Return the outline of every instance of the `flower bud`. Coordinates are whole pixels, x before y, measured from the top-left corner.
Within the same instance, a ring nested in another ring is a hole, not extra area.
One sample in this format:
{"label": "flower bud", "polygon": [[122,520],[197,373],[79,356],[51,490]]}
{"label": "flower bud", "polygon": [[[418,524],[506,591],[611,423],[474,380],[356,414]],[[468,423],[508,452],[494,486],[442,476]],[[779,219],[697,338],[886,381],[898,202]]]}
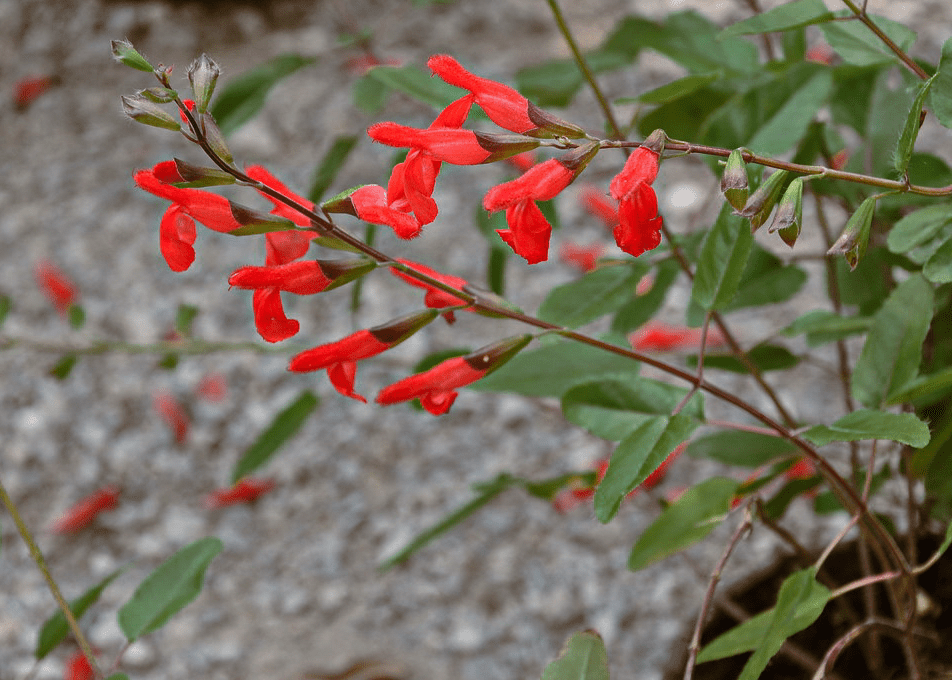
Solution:
{"label": "flower bud", "polygon": [[663,129],[656,129],[645,139],[641,146],[655,152],[659,155],[663,153],[667,137]]}
{"label": "flower bud", "polygon": [[407,339],[434,320],[440,313],[434,309],[427,310],[407,315],[378,326],[367,329],[377,340],[391,347]]}
{"label": "flower bud", "polygon": [[729,204],[737,211],[742,210],[748,198],[749,192],[746,165],[743,159],[743,150],[735,149],[728,158],[721,180],[720,188]]}
{"label": "flower bud", "polygon": [[124,113],[137,122],[148,125],[177,131],[181,129],[178,121],[152,101],[139,95],[122,96],[121,100]]}
{"label": "flower bud", "polygon": [[474,133],[479,146],[490,153],[489,157],[482,162],[487,163],[505,159],[524,152],[533,150],[539,146],[539,140],[517,134],[493,133],[478,131]]}
{"label": "flower bud", "polygon": [[330,290],[347,284],[377,268],[377,263],[369,258],[351,258],[349,259],[327,260],[317,260],[317,264],[322,273],[332,282],[325,290]]}
{"label": "flower bud", "polygon": [[223,160],[229,165],[233,164],[233,156],[228,148],[223,134],[211,114],[207,112],[201,112],[199,120],[206,140],[213,151]]}
{"label": "flower bud", "polygon": [[473,369],[485,372],[484,375],[499,368],[525,347],[534,337],[529,334],[516,336],[491,344],[461,358]]}
{"label": "flower bud", "polygon": [[789,171],[779,170],[769,176],[748,199],[743,209],[736,213],[750,220],[752,231],[756,231],[766,220],[778,199]]}
{"label": "flower bud", "polygon": [[192,62],[187,71],[187,75],[192,88],[196,109],[201,113],[205,112],[211,100],[221,67],[204,53],[199,58]]}
{"label": "flower bud", "polygon": [[175,157],[174,161],[176,170],[183,181],[174,184],[183,188],[200,188],[210,186],[217,186],[234,184],[236,180],[234,176],[217,168],[204,167],[191,164]]}
{"label": "flower bud", "polygon": [[586,137],[585,131],[573,124],[563,120],[547,112],[530,102],[529,101],[527,111],[529,118],[538,128],[530,133],[534,136],[578,138]]}
{"label": "flower bud", "polygon": [[601,148],[598,142],[588,142],[564,154],[557,159],[562,165],[573,172],[576,178],[582,172],[587,165],[597,154]]}
{"label": "flower bud", "polygon": [[277,231],[288,231],[296,229],[295,225],[289,220],[257,211],[229,200],[229,205],[232,216],[241,226],[228,232],[232,236],[245,236]]}
{"label": "flower bud", "polygon": [[114,40],[111,43],[113,57],[120,63],[145,72],[153,72],[154,68],[132,45],[129,41],[123,40]]}
{"label": "flower bud", "polygon": [[788,186],[779,204],[773,220],[768,230],[769,234],[779,231],[781,237],[788,246],[793,247],[800,233],[802,222],[802,204],[803,182],[802,177],[796,177]]}
{"label": "flower bud", "polygon": [[163,87],[153,87],[137,91],[137,95],[142,96],[153,102],[158,104],[169,103],[173,101],[177,95],[176,91],[172,89]]}
{"label": "flower bud", "polygon": [[865,254],[869,242],[872,220],[875,211],[876,197],[872,196],[865,199],[856,211],[849,219],[842,234],[828,251],[826,255],[844,255],[851,269],[854,270]]}

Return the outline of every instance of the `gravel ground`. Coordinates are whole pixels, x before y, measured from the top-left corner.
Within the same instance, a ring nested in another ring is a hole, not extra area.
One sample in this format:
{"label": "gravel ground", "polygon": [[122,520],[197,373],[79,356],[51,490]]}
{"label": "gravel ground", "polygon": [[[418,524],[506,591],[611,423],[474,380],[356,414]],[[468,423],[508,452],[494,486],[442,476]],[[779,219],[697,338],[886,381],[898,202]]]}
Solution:
{"label": "gravel ground", "polygon": [[[146,573],[180,546],[209,534],[223,538],[225,551],[212,565],[201,599],[128,651],[125,666],[134,678],[298,678],[309,669],[338,669],[367,656],[398,661],[417,679],[536,678],[570,633],[590,626],[604,635],[615,677],[658,678],[686,618],[696,608],[704,586],[696,575],[711,568],[725,536],[634,575],[623,566],[632,542],[657,512],[656,499],[638,496],[606,527],[585,507],[561,517],[545,504],[511,492],[403,567],[379,575],[376,564],[468,497],[468,485],[506,471],[539,478],[586,465],[609,452],[604,443],[565,423],[550,403],[464,392],[450,415],[436,419],[403,407],[363,406],[334,394],[323,376],[290,376],[285,369],[289,349],[271,353],[231,352],[183,359],[176,371],[160,370],[155,356],[117,353],[82,358],[64,383],[46,376],[59,354],[44,347],[81,346],[98,339],[143,343],[158,341],[170,329],[180,303],[200,307],[195,334],[208,340],[255,341],[248,295],[227,288],[226,277],[237,266],[261,259],[257,243],[200,234],[197,263],[184,275],[169,273],[156,248],[161,204],[133,188],[131,171],[177,155],[198,162],[198,155],[173,135],[131,124],[119,113],[118,96],[149,85],[147,76],[111,63],[107,41],[127,37],[151,58],[184,67],[202,50],[216,57],[229,76],[282,52],[296,51],[321,60],[278,86],[263,114],[236,134],[231,145],[240,162],[262,162],[290,185],[302,188],[333,135],[358,132],[376,120],[354,110],[347,61],[357,53],[338,46],[339,35],[370,26],[379,56],[415,63],[444,51],[484,74],[504,80],[519,66],[567,54],[541,0],[423,6],[402,2],[280,0],[263,5],[238,2],[137,2],[0,0],[0,92],[10,93],[16,79],[54,73],[61,81],[25,111],[15,111],[9,97],[0,102],[0,289],[15,299],[3,336],[25,339],[20,348],[0,353],[0,471],[31,527],[44,527],[82,496],[109,482],[122,486],[121,506],[85,532],[63,538],[41,529],[38,538],[68,598],[119,566],[135,561],[84,620],[94,645],[112,658],[123,643],[114,614]],[[502,178],[505,169],[488,167],[445,171],[440,186],[441,219],[411,246],[383,237],[382,247],[478,281],[484,266],[470,216],[475,197]],[[22,679],[30,670],[36,631],[53,607],[9,519],[3,518],[0,560],[0,680]],[[306,387],[324,397],[317,414],[266,471],[278,487],[254,505],[207,512],[202,495],[225,483],[234,460],[274,414]],[[463,318],[452,328],[441,325],[405,344],[390,362],[361,367],[360,383],[368,392],[406,372],[406,367],[428,351],[500,337],[510,330]],[[33,285],[33,264],[50,258],[77,282],[89,320],[82,332],[71,332]],[[352,331],[345,291],[291,302],[304,344],[317,344]],[[695,167],[672,164],[658,180],[666,217],[676,230],[704,202],[708,187]],[[593,46],[635,2],[590,0],[573,4],[567,15],[584,46]],[[374,325],[413,305],[418,297],[378,276],[369,279],[357,325]],[[890,15],[924,26],[922,45],[935,48],[950,32],[942,2],[889,2]],[[572,274],[557,262],[531,271],[512,263],[510,285],[519,304],[532,310],[550,286]],[[390,151],[363,143],[335,187],[382,181]],[[193,421],[186,441],[178,445],[152,409],[153,393],[165,391],[185,402]],[[646,57],[638,70],[605,79],[612,97],[639,91],[673,72],[662,61]],[[700,7],[725,24],[745,15],[744,3],[644,0],[637,11],[655,17],[672,8]],[[824,418],[828,386],[817,373],[783,386],[785,395],[806,391],[798,416]],[[229,394],[218,404],[195,398],[195,386],[212,371],[226,376]],[[384,117],[424,125],[430,111],[395,97]],[[737,570],[769,560],[775,546],[757,534],[737,561]],[[687,460],[672,471],[664,489],[689,483],[713,472],[707,465]],[[585,93],[568,117],[596,130],[601,123]],[[563,219],[585,239],[598,233],[567,200]],[[35,678],[61,678],[64,649],[38,667]],[[737,317],[741,335],[762,333],[763,316]],[[771,311],[770,324],[799,315],[799,310]],[[818,288],[802,295],[806,309],[816,302]],[[665,312],[676,322],[678,300]]]}

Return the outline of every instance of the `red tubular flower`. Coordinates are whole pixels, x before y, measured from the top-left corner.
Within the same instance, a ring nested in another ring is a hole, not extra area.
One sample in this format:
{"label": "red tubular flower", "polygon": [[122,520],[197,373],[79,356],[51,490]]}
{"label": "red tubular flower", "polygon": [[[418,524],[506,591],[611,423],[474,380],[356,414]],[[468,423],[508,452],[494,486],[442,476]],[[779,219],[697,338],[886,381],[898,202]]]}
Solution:
{"label": "red tubular flower", "polygon": [[307,260],[272,266],[250,266],[240,267],[231,274],[228,281],[230,286],[245,289],[260,289],[271,288],[299,295],[312,295],[323,291],[334,282],[325,275],[318,262],[314,260]]}
{"label": "red tubular flower", "polygon": [[289,370],[293,372],[308,372],[327,369],[329,379],[336,390],[343,395],[365,403],[367,399],[354,391],[354,382],[356,377],[357,361],[375,356],[398,344],[412,335],[435,318],[436,312],[429,311],[410,315],[373,328],[362,330],[335,342],[325,344],[304,351],[291,358]]}
{"label": "red tubular flower", "polygon": [[562,261],[575,266],[583,272],[589,272],[596,268],[598,258],[604,253],[604,247],[600,244],[594,244],[587,246],[583,246],[570,242],[563,242],[560,247],[559,252],[559,257]]}
{"label": "red tubular flower", "polygon": [[[629,336],[629,340],[636,351],[656,351],[661,352],[683,350],[697,350],[701,340],[701,329],[675,326],[652,320],[646,323],[640,328]],[[724,342],[724,337],[718,330],[709,328],[706,343],[708,347],[720,345]]]}
{"label": "red tubular flower", "polygon": [[188,416],[184,408],[172,395],[162,392],[158,392],[153,395],[153,406],[155,410],[166,424],[172,431],[178,444],[182,444],[186,439],[189,422]]}
{"label": "red tubular flower", "polygon": [[424,409],[434,415],[441,415],[449,411],[457,396],[459,388],[475,382],[500,366],[517,353],[531,340],[531,336],[525,335],[512,338],[490,345],[465,356],[451,358],[424,372],[412,375],[386,387],[378,395],[375,402],[385,405],[408,401],[419,398]]}
{"label": "red tubular flower", "polygon": [[187,270],[195,260],[194,244],[197,234],[194,220],[177,204],[173,204],[164,214],[160,223],[160,251],[169,267],[173,272],[181,272]]}
{"label": "red tubular flower", "polygon": [[501,238],[518,254],[527,260],[530,265],[547,260],[551,226],[534,201],[551,199],[572,182],[577,173],[557,159],[550,159],[533,167],[517,179],[493,187],[484,197],[483,206],[489,212],[505,209],[509,229],[497,231]]}
{"label": "red tubular flower", "polygon": [[368,135],[376,141],[389,146],[416,149],[424,152],[434,160],[447,162],[458,165],[472,165],[485,163],[493,153],[482,146],[477,136],[473,131],[454,128],[437,128],[417,129],[391,122],[382,122],[372,125],[368,130]]}
{"label": "red tubular flower", "polygon": [[224,197],[205,190],[172,186],[185,180],[179,174],[173,161],[165,161],[157,164],[151,169],[137,171],[134,176],[134,181],[141,189],[177,204],[179,209],[207,227],[218,232],[226,233],[243,226],[236,219],[232,212],[231,203]]}
{"label": "red tubular flower", "polygon": [[676,447],[662,462],[635,490],[641,489],[650,490],[659,484],[664,479],[671,464],[683,453],[687,446],[686,442]]}
{"label": "red tubular flower", "polygon": [[241,479],[231,487],[219,489],[207,495],[204,501],[205,508],[216,509],[238,504],[247,504],[252,502],[275,487],[274,480],[258,479],[245,477]]}
{"label": "red tubular flower", "polygon": [[790,480],[801,479],[807,479],[816,475],[816,468],[814,463],[810,460],[806,458],[800,458],[794,465],[787,469],[785,473],[785,477]]}
{"label": "red tubular flower", "polygon": [[52,526],[52,531],[59,534],[75,532],[87,526],[102,512],[113,509],[117,506],[120,489],[117,485],[107,485],[84,498],[64,513]]}
{"label": "red tubular flower", "polygon": [[[411,213],[407,204],[407,210],[392,207],[388,202],[387,193],[383,188],[377,185],[367,185],[356,190],[348,197],[358,218],[376,224],[383,224],[391,227],[399,238],[408,239],[416,237],[421,231],[422,225],[421,221]],[[402,164],[395,167],[390,179],[392,183],[397,176],[399,181],[403,180],[402,170],[397,171]],[[432,201],[429,197],[420,193],[419,197]],[[432,183],[430,183],[430,191],[432,191]],[[435,202],[432,207],[435,211]]]}
{"label": "red tubular flower", "polygon": [[[292,191],[265,168],[259,165],[248,166],[246,171],[247,175],[306,208],[313,211],[315,207],[314,203]],[[298,211],[275,199],[264,192],[259,192],[275,205],[270,213],[292,221],[296,225],[304,227],[310,226],[310,219]],[[309,240],[309,235],[296,232],[273,232],[271,233],[293,234],[299,238]]]}
{"label": "red tubular flower", "polygon": [[76,650],[67,660],[64,669],[63,680],[94,680],[95,674],[93,669],[85,655],[81,650]]}
{"label": "red tubular flower", "polygon": [[[427,291],[423,302],[428,308],[437,309],[448,307],[454,307],[467,304],[466,301],[440,289],[433,287],[394,268],[390,268],[390,272],[410,285],[421,288]],[[458,277],[441,273],[424,265],[400,258],[399,262],[421,273],[455,288],[462,290],[469,283],[464,279]]]}
{"label": "red tubular flower", "polygon": [[610,183],[610,192],[612,197],[619,201],[619,224],[613,230],[616,242],[622,250],[636,257],[660,245],[661,237],[662,218],[657,213],[658,206],[656,194],[650,186],[657,174],[660,154],[647,146],[642,146],[635,150],[628,158],[622,170]]}
{"label": "red tubular flower", "polygon": [[71,305],[78,299],[78,292],[73,282],[51,262],[47,260],[42,260],[36,263],[34,272],[37,283],[60,314],[66,315]]}

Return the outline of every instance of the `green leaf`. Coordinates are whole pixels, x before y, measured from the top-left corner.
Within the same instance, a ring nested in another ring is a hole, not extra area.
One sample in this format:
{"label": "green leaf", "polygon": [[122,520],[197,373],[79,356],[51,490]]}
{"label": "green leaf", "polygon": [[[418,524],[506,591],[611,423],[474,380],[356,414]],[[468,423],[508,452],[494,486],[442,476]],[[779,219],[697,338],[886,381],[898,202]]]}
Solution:
{"label": "green leaf", "polygon": [[[720,79],[723,75],[719,72],[689,75],[644,93],[632,100],[645,104],[665,104],[675,101],[695,92],[705,86]],[[618,99],[618,103],[627,103],[627,98]]]}
{"label": "green leaf", "polygon": [[784,153],[794,148],[805,135],[809,126],[819,111],[826,103],[833,89],[833,82],[831,74],[823,69],[792,94],[777,112],[761,126],[747,144],[748,147],[763,154],[776,155]]}
{"label": "green leaf", "polygon": [[678,265],[674,260],[666,260],[657,267],[651,289],[642,295],[637,295],[620,307],[612,321],[611,332],[618,335],[625,335],[637,329],[654,316],[664,303],[668,292],[681,271]]}
{"label": "green leaf", "polygon": [[[562,398],[562,409],[567,420],[584,428],[597,436],[614,441],[620,440],[653,416],[671,413],[687,395],[687,390],[663,382],[635,376],[624,380],[605,379],[579,384],[566,391]],[[703,419],[703,396],[696,392],[681,411],[698,419]]]}
{"label": "green leaf", "polygon": [[947,128],[952,128],[952,38],[949,38],[943,45],[938,69],[934,77],[934,85],[931,92],[930,101],[932,110],[940,124]]}
{"label": "green leaf", "polygon": [[[61,642],[69,635],[69,628],[65,617],[62,611],[57,610],[52,616],[45,621],[39,632],[34,653],[35,657],[38,661],[44,658]],[[102,593],[126,568],[121,568],[112,572],[97,584],[88,589],[80,596],[69,602],[69,608],[77,622],[83,615],[100,597]]]}
{"label": "green leaf", "polygon": [[751,74],[759,68],[757,48],[746,40],[736,37],[720,38],[721,28],[706,17],[694,11],[684,11],[669,14],[662,25],[661,31],[656,33],[649,46],[688,69],[691,73],[704,73],[721,69],[743,74]]}
{"label": "green leaf", "polygon": [[378,82],[391,89],[407,95],[416,100],[429,105],[436,109],[441,109],[461,96],[460,89],[446,83],[415,65],[395,66],[382,65],[371,68],[364,77]]}
{"label": "green leaf", "polygon": [[603,523],[609,522],[616,514],[624,498],[658,468],[671,452],[692,433],[699,423],[694,417],[680,413],[672,416],[655,416],[647,420],[630,433],[621,441],[613,454],[603,479],[596,489],[594,507],[597,519]]}
{"label": "green leaf", "polygon": [[83,307],[77,304],[71,304],[67,311],[69,323],[72,329],[77,330],[84,326],[86,319],[85,311]]}
{"label": "green leaf", "polygon": [[900,177],[904,176],[907,171],[912,155],[914,145],[919,133],[922,109],[926,98],[936,78],[935,75],[921,84],[917,89],[916,94],[899,138],[898,145],[895,152],[894,167]]}
{"label": "green leaf", "polygon": [[804,26],[826,22],[833,18],[834,14],[827,9],[822,0],[796,0],[738,22],[724,29],[717,37],[721,38],[738,35],[755,34],[787,30]]}
{"label": "green leaf", "polygon": [[893,69],[881,69],[876,81],[869,106],[869,115],[865,146],[866,150],[865,162],[868,168],[871,161],[872,172],[882,176],[890,176],[894,173],[895,152],[898,146],[902,128],[897,122],[905,120],[913,104],[915,96],[915,88],[920,82],[904,70],[900,70],[898,83]]}
{"label": "green leaf", "polygon": [[12,307],[12,301],[10,296],[4,294],[0,294],[0,326],[2,326]]}
{"label": "green leaf", "polygon": [[264,105],[269,92],[276,83],[304,67],[315,63],[318,59],[289,53],[276,57],[230,80],[220,91],[211,108],[211,112],[222,132],[227,135],[232,133],[256,115]]}
{"label": "green leaf", "polygon": [[811,348],[858,334],[867,332],[872,323],[872,319],[868,317],[842,317],[833,312],[825,310],[813,310],[800,317],[780,332],[789,337],[805,334],[807,343]]}
{"label": "green leaf", "polygon": [[394,555],[384,560],[378,567],[380,571],[385,571],[405,561],[415,553],[440,536],[472,515],[504,491],[512,486],[517,480],[509,475],[504,473],[492,480],[478,484],[478,494],[468,502],[413,538],[408,544]]}
{"label": "green leaf", "polygon": [[688,446],[686,451],[688,455],[698,458],[706,458],[729,465],[755,468],[764,465],[772,460],[789,455],[795,451],[796,447],[786,439],[759,433],[733,430],[726,430],[693,440]]}
{"label": "green leaf", "polygon": [[727,306],[737,292],[753,243],[753,237],[745,219],[733,214],[729,205],[725,204],[713,227],[709,231],[703,243],[692,290],[692,299],[703,308],[710,311],[719,310]]}
{"label": "green leaf", "polygon": [[[879,65],[898,61],[898,57],[866,26],[859,21],[834,21],[820,26],[826,40],[845,62],[858,66],[868,66]],[[906,51],[911,47],[916,38],[916,33],[903,24],[875,15],[869,15],[880,29],[902,49]],[[852,16],[852,12],[846,10],[836,13],[837,17]]]}
{"label": "green leaf", "polygon": [[928,444],[930,438],[929,427],[912,413],[898,414],[880,411],[866,410],[858,410],[839,419],[829,426],[819,425],[812,427],[804,433],[804,437],[818,446],[823,446],[833,441],[851,441],[871,439],[884,439],[900,442],[918,448],[923,447]]}
{"label": "green leaf", "polygon": [[[753,651],[763,644],[766,635],[776,622],[777,616],[777,608],[771,608],[754,616],[723,634],[705,646],[698,655],[697,662],[702,663]],[[805,595],[798,598],[791,608],[786,600],[790,599],[789,585],[784,604],[789,608],[788,618],[778,625],[779,634],[789,631],[787,637],[811,625],[818,617],[822,607],[829,599],[830,592],[814,581],[811,585],[806,583]],[[795,574],[786,580],[784,586],[795,577],[804,578]],[[814,579],[812,573],[808,579]],[[799,584],[799,579],[794,585]]]}
{"label": "green leaf", "polygon": [[941,244],[929,258],[924,265],[922,272],[926,279],[934,283],[948,283],[952,282],[952,238]]}
{"label": "green leaf", "polygon": [[181,335],[186,338],[192,337],[192,328],[193,322],[199,311],[197,307],[185,304],[180,304],[177,309],[175,324],[175,330]]}
{"label": "green leaf", "polygon": [[903,389],[917,376],[922,353],[922,346],[929,328],[933,312],[933,289],[920,275],[915,275],[898,285],[875,315],[863,349],[854,369],[852,384],[853,396],[862,404],[870,408],[877,408],[893,394]]}
{"label": "green leaf", "polygon": [[756,680],[766,667],[770,660],[780,649],[787,638],[812,624],[821,614],[832,594],[829,590],[816,581],[815,569],[811,567],[793,574],[785,580],[780,589],[776,605],[751,658],[746,662],[739,680]]}
{"label": "green leaf", "polygon": [[[783,346],[762,343],[750,349],[747,353],[748,357],[761,373],[769,371],[790,369],[798,364],[800,359]],[[736,373],[749,373],[748,367],[732,354],[721,354],[714,353],[704,355],[704,368],[724,370]],[[698,361],[698,355],[690,355],[684,358],[686,365],[691,368],[697,367]]]}
{"label": "green leaf", "polygon": [[784,266],[780,260],[755,243],[740,281],[736,295],[727,307],[727,311],[784,302],[795,296],[806,282],[807,276],[803,270],[795,265]]}
{"label": "green leaf", "polygon": [[616,355],[601,349],[566,341],[556,341],[539,348],[521,352],[500,368],[470,387],[475,390],[493,392],[510,392],[527,396],[546,397],[560,397],[573,385],[606,377],[623,377],[630,378],[637,375],[640,369],[640,363],[629,358]]}
{"label": "green leaf", "polygon": [[78,356],[74,354],[67,354],[57,361],[49,371],[49,375],[59,380],[63,380],[67,378],[73,369],[78,360]]}
{"label": "green leaf", "polygon": [[731,501],[738,487],[738,482],[727,478],[713,477],[687,490],[681,497],[662,512],[658,517],[642,534],[634,546],[628,560],[628,569],[636,571],[667,557],[705,538],[727,515]]}
{"label": "green leaf", "polygon": [[129,680],[128,675],[122,672],[118,672],[109,676],[106,680]]}
{"label": "green leaf", "polygon": [[205,572],[212,560],[223,548],[223,543],[218,538],[206,537],[190,544],[181,549],[155,569],[138,587],[131,598],[119,611],[118,618],[120,629],[130,642],[163,626],[169,619],[197,597],[202,590]]}
{"label": "green leaf", "polygon": [[309,391],[303,391],[291,404],[277,414],[269,425],[245,451],[232,470],[231,480],[232,484],[264,465],[282,445],[298,432],[319,403],[318,397]]}
{"label": "green leaf", "polygon": [[912,402],[918,407],[930,405],[952,392],[952,367],[948,367],[934,373],[920,377],[907,384],[905,388],[891,395],[887,401],[887,405],[894,405],[908,402]]}
{"label": "green leaf", "polygon": [[637,285],[648,269],[647,265],[639,263],[632,266],[623,265],[602,267],[587,274],[578,280],[553,288],[541,305],[538,312],[539,318],[561,326],[573,328],[585,325],[618,309],[634,296]]}
{"label": "green leaf", "polygon": [[572,635],[561,652],[559,658],[547,665],[541,680],[609,680],[609,670],[605,646],[599,634],[593,630],[587,630]]}
{"label": "green leaf", "polygon": [[353,135],[338,135],[334,139],[329,150],[325,154],[315,170],[307,198],[314,203],[320,203],[328,189],[334,181],[350,154],[357,144],[358,138]]}

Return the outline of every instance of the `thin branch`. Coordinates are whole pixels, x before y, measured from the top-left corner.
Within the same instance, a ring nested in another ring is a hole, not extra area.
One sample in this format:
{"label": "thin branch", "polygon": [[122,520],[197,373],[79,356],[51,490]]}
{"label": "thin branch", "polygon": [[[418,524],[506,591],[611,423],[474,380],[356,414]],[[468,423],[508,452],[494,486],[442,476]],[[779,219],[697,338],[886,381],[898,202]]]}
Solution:
{"label": "thin branch", "polygon": [[914,73],[922,80],[927,80],[929,76],[912,58],[879,28],[866,12],[866,5],[865,1],[862,9],[858,7],[852,0],[843,0],[844,4],[853,12],[857,19],[863,23]]}

